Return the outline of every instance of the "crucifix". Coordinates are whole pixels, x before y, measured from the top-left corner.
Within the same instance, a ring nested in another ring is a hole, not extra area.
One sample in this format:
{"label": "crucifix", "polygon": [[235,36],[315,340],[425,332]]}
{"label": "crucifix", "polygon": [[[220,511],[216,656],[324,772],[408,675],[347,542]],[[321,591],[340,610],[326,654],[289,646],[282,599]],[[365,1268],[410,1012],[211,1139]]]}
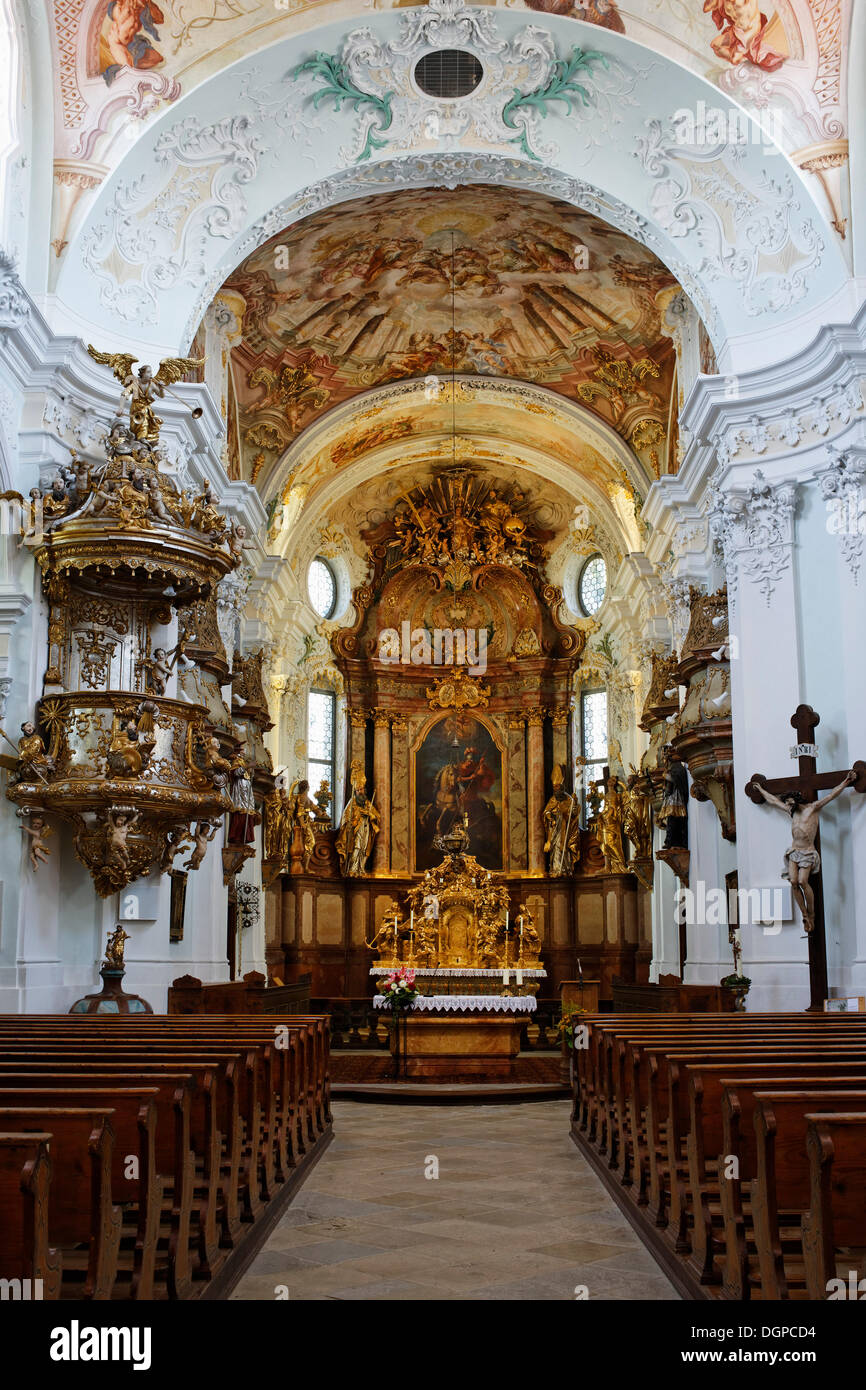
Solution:
{"label": "crucifix", "polygon": [[[793,843],[786,855],[786,875],[790,880],[794,897],[801,911],[807,935],[809,955],[810,1011],[821,1011],[828,994],[827,959],[823,893],[820,879],[812,876],[820,873],[820,839],[818,817],[819,810],[849,786],[856,792],[866,793],[866,762],[857,761],[850,772],[818,772],[815,732],[821,718],[811,707],[801,704],[789,720],[797,735],[797,743],[791,757],[797,757],[799,770],[796,777],[768,779],[761,774],[754,774],[744,789],[750,799],[758,805],[768,802],[785,811],[792,819]],[[822,790],[831,793],[819,800],[818,795]]]}

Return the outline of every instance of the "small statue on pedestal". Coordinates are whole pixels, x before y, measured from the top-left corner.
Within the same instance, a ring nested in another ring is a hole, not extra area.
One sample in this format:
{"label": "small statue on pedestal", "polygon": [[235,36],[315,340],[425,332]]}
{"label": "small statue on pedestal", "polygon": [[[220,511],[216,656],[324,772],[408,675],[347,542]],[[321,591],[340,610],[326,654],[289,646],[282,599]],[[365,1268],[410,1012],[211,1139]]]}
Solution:
{"label": "small statue on pedestal", "polygon": [[344,810],[336,843],[343,875],[349,877],[360,877],[364,875],[367,861],[380,826],[380,816],[371,799],[366,796],[366,781],[362,765],[357,759],[351,764],[351,777],[352,795]]}
{"label": "small statue on pedestal", "polygon": [[113,970],[124,970],[124,959],[125,941],[131,939],[130,934],[125,932],[122,925],[118,924],[113,931],[107,934],[107,943],[105,951],[104,966]]}
{"label": "small statue on pedestal", "polygon": [[677,751],[668,745],[664,751],[664,763],[665,779],[662,805],[658,813],[658,823],[665,826],[664,849],[688,848],[688,777],[685,765]]}
{"label": "small statue on pedestal", "polygon": [[608,872],[619,873],[626,872],[623,839],[623,799],[618,778],[611,775],[606,782],[604,803],[597,816],[597,832],[605,859],[605,865]]}
{"label": "small statue on pedestal", "polygon": [[579,859],[580,851],[580,816],[577,798],[563,790],[564,774],[562,767],[556,764],[551,775],[553,792],[543,811],[543,821],[546,834],[544,850],[548,855],[548,871],[551,876],[571,875]]}

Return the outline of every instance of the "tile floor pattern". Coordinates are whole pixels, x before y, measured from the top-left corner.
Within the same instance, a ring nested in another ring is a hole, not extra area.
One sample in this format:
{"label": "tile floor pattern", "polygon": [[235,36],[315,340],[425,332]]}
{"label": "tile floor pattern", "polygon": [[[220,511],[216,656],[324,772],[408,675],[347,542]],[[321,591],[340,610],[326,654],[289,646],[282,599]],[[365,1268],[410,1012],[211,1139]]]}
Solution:
{"label": "tile floor pattern", "polygon": [[[287,1286],[289,1300],[574,1300],[576,1286],[585,1285],[590,1300],[676,1299],[677,1294],[569,1138],[569,1101],[483,1106],[403,1106],[342,1102],[334,1104],[334,1140],[232,1295],[232,1299],[274,1300],[278,1286]],[[439,1160],[439,1177],[424,1177],[432,1156]]]}

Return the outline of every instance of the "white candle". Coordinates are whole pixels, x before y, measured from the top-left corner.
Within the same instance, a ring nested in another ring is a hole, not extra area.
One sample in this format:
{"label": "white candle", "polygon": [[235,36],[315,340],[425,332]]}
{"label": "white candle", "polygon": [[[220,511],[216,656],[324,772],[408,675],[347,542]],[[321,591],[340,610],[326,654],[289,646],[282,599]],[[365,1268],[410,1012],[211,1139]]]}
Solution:
{"label": "white candle", "polygon": [[505,921],[505,930],[507,933],[509,926],[509,912],[506,908]]}
{"label": "white candle", "polygon": [[413,908],[410,912],[410,932],[414,927],[414,911]]}
{"label": "white candle", "polygon": [[502,978],[503,980],[503,985],[506,986],[509,984],[510,978],[510,973],[508,969],[504,969]]}
{"label": "white candle", "polygon": [[521,987],[523,983],[523,972],[519,968],[516,972],[516,984]]}

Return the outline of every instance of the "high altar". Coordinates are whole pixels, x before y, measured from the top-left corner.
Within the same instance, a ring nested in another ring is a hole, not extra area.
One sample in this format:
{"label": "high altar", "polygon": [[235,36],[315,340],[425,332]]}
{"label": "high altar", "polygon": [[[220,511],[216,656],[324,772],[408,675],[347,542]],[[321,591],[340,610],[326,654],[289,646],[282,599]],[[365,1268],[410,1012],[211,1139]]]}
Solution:
{"label": "high altar", "polygon": [[[310,971],[314,998],[370,998],[370,941],[375,941],[381,964],[414,963],[420,988],[453,995],[467,991],[514,997],[515,977],[503,986],[503,969],[517,970],[519,917],[537,933],[537,944],[524,935],[523,996],[557,996],[560,982],[583,976],[600,979],[602,996],[610,997],[613,978],[647,980],[651,953],[650,902],[652,868],[645,842],[630,858],[622,823],[629,802],[624,771],[611,755],[611,781],[602,806],[578,796],[579,746],[575,717],[576,693],[593,678],[582,670],[592,619],[567,620],[562,592],[546,578],[546,540],[537,500],[513,491],[501,496],[481,470],[461,464],[433,469],[432,478],[409,488],[394,511],[365,532],[369,578],[353,592],[354,618],[329,634],[345,730],[346,781],[335,807],[335,825],[295,795],[275,796],[266,831],[265,882],[271,881],[268,960],[274,971]],[[455,829],[466,838],[456,859],[442,843]],[[434,926],[423,903],[438,896],[440,917]],[[546,974],[533,975],[541,953]]]}
{"label": "high altar", "polygon": [[[458,821],[450,832],[433,842],[446,858],[407,893],[408,919],[393,902],[370,946],[380,957],[370,971],[382,989],[389,972],[411,969],[418,994],[410,1012],[392,1032],[392,1046],[405,1052],[403,1071],[409,1077],[447,1075],[508,1076],[519,1049],[521,1028],[536,1007],[535,995],[546,974],[539,957],[540,941],[532,918],[523,904],[515,921],[510,920],[507,888],[466,852],[469,837],[465,821]],[[375,997],[376,1007],[389,1007],[381,993]]]}

